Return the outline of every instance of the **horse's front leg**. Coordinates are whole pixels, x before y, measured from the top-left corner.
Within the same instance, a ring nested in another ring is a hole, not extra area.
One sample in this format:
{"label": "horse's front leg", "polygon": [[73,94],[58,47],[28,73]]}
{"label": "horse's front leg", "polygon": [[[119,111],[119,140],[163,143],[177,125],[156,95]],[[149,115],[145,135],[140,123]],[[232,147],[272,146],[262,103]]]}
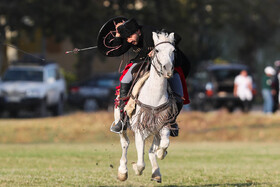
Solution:
{"label": "horse's front leg", "polygon": [[135,131],[135,141],[137,152],[138,158],[137,163],[133,162],[132,165],[136,175],[142,175],[142,173],[145,168],[144,157],[144,152],[145,140],[144,138],[138,130],[136,133]]}
{"label": "horse's front leg", "polygon": [[163,159],[164,159],[167,154],[167,151],[166,151],[168,147],[170,142],[169,138],[170,134],[170,130],[167,126],[163,127],[159,133],[160,135],[160,143],[158,148],[156,152],[158,158],[162,160]]}
{"label": "horse's front leg", "polygon": [[153,142],[149,151],[149,158],[151,163],[152,169],[152,175],[151,180],[152,180],[156,181],[160,183],[161,181],[161,177],[160,170],[158,165],[156,156],[156,152],[158,149],[160,143],[160,139],[159,135],[155,135],[157,136],[154,136]]}
{"label": "horse's front leg", "polygon": [[157,157],[162,160],[167,155],[167,151],[166,151],[169,145],[169,139],[170,131],[168,127],[163,127],[159,133],[160,134],[155,136],[151,147],[149,151],[149,158],[151,162],[152,168],[152,175],[151,180],[158,181],[156,182],[161,183],[161,175],[159,167],[157,161],[156,157]]}
{"label": "horse's front leg", "polygon": [[[120,165],[118,169],[118,177],[117,175],[118,180],[123,181],[127,180],[128,176],[127,161],[127,152],[129,145],[129,139],[126,131],[122,131],[124,132],[120,133],[120,141],[122,149],[122,155],[120,161]],[[119,121],[120,117],[120,111],[119,107],[118,107],[114,109],[114,113],[115,123],[117,123]]]}
{"label": "horse's front leg", "polygon": [[128,177],[127,160],[127,152],[129,145],[129,139],[127,135],[127,133],[128,132],[124,131],[120,134],[120,140],[122,148],[122,155],[120,161],[120,165],[118,169],[118,179],[121,181],[125,181]]}

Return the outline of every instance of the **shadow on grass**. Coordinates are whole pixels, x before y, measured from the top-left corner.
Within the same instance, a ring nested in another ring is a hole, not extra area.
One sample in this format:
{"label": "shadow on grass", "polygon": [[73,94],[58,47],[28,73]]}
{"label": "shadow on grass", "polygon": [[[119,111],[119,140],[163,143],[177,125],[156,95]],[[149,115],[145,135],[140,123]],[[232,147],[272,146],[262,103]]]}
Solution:
{"label": "shadow on grass", "polygon": [[251,183],[233,183],[217,184],[211,184],[195,185],[187,185],[189,186],[185,185],[168,185],[165,187],[222,187],[226,186],[230,187],[234,186],[235,187],[239,187],[254,186],[270,185],[271,185],[273,184],[263,183],[253,183],[249,182]]}
{"label": "shadow on grass", "polygon": [[[247,183],[233,183],[217,184],[211,184],[195,185],[162,185],[165,187],[234,187],[232,186],[236,187],[240,187],[255,186],[269,185],[273,186],[273,184],[269,183],[255,183],[249,182]],[[134,185],[127,185],[128,187],[132,186],[131,187]],[[101,186],[104,187],[110,187],[108,186]],[[90,187],[94,187],[92,186],[87,186]]]}

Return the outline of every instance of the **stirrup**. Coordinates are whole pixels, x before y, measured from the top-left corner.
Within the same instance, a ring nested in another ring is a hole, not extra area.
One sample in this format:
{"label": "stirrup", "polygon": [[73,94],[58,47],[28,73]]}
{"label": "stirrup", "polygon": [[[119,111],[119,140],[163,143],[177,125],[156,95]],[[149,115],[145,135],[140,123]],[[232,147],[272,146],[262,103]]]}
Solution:
{"label": "stirrup", "polygon": [[118,132],[112,130],[112,127],[114,127],[116,123],[115,122],[114,120],[112,123],[110,129],[110,131],[118,134],[122,134],[124,129],[124,124],[123,120],[120,120],[122,125],[122,129]]}
{"label": "stirrup", "polygon": [[[179,129],[180,129],[177,123],[175,123],[170,126],[171,128],[170,129],[170,135],[171,137],[175,137],[179,136]],[[177,126],[177,128],[172,127],[173,126]]]}

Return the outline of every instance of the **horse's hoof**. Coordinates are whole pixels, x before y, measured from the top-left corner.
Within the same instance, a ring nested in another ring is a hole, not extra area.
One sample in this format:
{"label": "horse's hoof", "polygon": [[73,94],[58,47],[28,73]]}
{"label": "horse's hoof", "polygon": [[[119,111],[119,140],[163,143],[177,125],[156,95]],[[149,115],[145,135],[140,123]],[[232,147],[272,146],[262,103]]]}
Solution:
{"label": "horse's hoof", "polygon": [[158,158],[158,159],[163,160],[166,156],[168,152],[165,150],[167,149],[163,149],[161,148],[157,150],[156,154]]}
{"label": "horse's hoof", "polygon": [[138,165],[134,162],[130,163],[132,164],[133,169],[135,172],[135,174],[139,176],[142,175],[143,171],[145,168],[146,167],[142,167],[136,166]]}
{"label": "horse's hoof", "polygon": [[161,176],[152,176],[151,181],[156,181],[157,183],[161,183]]}
{"label": "horse's hoof", "polygon": [[128,173],[127,172],[123,174],[123,173],[118,172],[118,174],[117,179],[121,181],[123,181],[127,180],[128,176]]}

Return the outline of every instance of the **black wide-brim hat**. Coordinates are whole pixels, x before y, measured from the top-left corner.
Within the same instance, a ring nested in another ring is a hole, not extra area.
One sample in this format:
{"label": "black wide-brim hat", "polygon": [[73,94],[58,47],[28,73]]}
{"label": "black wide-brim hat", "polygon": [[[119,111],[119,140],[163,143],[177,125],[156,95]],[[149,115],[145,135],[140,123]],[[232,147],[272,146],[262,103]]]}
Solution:
{"label": "black wide-brim hat", "polygon": [[[118,23],[127,21],[128,19],[124,17],[120,16],[111,19],[104,24],[101,28],[98,35],[97,39],[97,43],[98,49],[102,54],[109,57],[113,57],[118,56],[116,52],[118,51],[122,51],[122,53],[127,52],[128,50],[127,45],[114,45],[113,41],[115,38],[116,30],[115,25]],[[126,42],[126,40],[123,40],[123,42]]]}
{"label": "black wide-brim hat", "polygon": [[133,17],[132,19],[130,19],[125,22],[117,28],[119,33],[120,34],[122,38],[128,38],[133,34],[139,29],[139,26],[137,22]]}

